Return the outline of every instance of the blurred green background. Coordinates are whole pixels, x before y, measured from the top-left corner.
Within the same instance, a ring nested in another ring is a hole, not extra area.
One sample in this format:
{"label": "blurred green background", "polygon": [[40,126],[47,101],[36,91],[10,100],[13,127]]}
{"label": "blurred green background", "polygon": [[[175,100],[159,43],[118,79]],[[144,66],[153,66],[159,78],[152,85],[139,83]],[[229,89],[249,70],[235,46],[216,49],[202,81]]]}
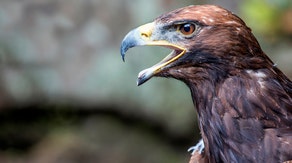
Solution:
{"label": "blurred green background", "polygon": [[162,59],[170,51],[165,49],[156,47],[141,47],[130,50],[126,59],[126,64],[122,62],[119,52],[120,43],[125,34],[133,28],[151,21],[161,14],[177,8],[193,4],[216,4],[224,7],[239,15],[253,30],[263,49],[282,70],[291,78],[292,74],[292,0],[275,1],[269,0],[248,0],[244,1],[224,0],[186,1],[164,0],[68,0],[0,0],[0,7],[0,163],[120,163],[139,162],[143,163],[174,162],[187,162],[189,157],[188,148],[196,143],[200,136],[196,121],[196,113],[194,109],[188,88],[182,83],[172,79],[155,78],[140,87],[136,86],[137,74],[143,69],[151,66]]}

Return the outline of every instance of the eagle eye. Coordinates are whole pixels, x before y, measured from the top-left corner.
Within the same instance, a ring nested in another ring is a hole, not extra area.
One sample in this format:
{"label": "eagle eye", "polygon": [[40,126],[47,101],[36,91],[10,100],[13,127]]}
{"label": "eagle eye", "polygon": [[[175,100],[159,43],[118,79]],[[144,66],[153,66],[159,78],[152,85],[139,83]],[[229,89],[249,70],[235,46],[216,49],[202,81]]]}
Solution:
{"label": "eagle eye", "polygon": [[195,32],[196,28],[196,26],[195,25],[190,23],[185,23],[187,24],[182,24],[178,26],[178,28],[179,32],[186,36],[190,36],[191,35]]}

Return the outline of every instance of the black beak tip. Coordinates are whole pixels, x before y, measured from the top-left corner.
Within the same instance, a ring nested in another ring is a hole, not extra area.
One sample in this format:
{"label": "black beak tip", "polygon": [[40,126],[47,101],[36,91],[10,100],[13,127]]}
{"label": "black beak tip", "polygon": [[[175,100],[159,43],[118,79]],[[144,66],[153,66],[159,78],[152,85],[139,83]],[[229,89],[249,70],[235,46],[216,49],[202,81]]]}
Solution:
{"label": "black beak tip", "polygon": [[140,45],[139,43],[139,39],[136,38],[137,32],[137,30],[135,29],[131,31],[126,35],[121,44],[120,51],[122,58],[122,59],[125,63],[125,57],[126,53],[129,49],[134,47]]}
{"label": "black beak tip", "polygon": [[125,62],[125,56],[127,51],[131,48],[135,46],[135,43],[131,42],[128,40],[123,40],[120,48],[120,53],[123,61]]}
{"label": "black beak tip", "polygon": [[124,53],[121,49],[121,56],[124,63],[125,61],[125,51]]}
{"label": "black beak tip", "polygon": [[139,86],[143,84],[149,80],[152,76],[151,74],[151,76],[146,74],[147,73],[143,73],[142,75],[139,74],[137,81],[137,86]]}
{"label": "black beak tip", "polygon": [[129,49],[125,48],[128,46],[124,45],[124,42],[122,42],[122,44],[120,48],[120,52],[123,62],[125,62],[125,57],[126,51]]}
{"label": "black beak tip", "polygon": [[137,86],[139,86],[145,83],[146,81],[142,79],[143,80],[139,79],[137,81]]}

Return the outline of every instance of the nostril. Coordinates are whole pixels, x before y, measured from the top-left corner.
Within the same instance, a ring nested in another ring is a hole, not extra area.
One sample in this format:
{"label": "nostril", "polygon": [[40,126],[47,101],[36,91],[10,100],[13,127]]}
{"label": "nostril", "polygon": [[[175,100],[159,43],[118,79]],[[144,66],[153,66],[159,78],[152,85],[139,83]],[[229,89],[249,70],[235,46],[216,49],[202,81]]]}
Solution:
{"label": "nostril", "polygon": [[138,31],[139,31],[141,39],[142,38],[147,39],[151,38],[152,34],[155,24],[152,22],[153,23],[149,23],[141,26],[139,28],[138,26]]}
{"label": "nostril", "polygon": [[148,33],[141,33],[142,38],[143,37],[147,37],[146,38],[150,37],[150,34]]}

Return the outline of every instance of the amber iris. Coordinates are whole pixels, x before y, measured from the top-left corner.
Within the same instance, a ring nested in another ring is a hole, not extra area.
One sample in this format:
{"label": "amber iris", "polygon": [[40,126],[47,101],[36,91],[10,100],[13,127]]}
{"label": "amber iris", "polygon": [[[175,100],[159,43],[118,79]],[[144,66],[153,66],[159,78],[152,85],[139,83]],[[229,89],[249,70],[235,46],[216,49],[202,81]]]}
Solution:
{"label": "amber iris", "polygon": [[185,35],[189,35],[193,34],[196,28],[194,24],[186,23],[188,24],[183,24],[179,27],[179,31],[183,34]]}

